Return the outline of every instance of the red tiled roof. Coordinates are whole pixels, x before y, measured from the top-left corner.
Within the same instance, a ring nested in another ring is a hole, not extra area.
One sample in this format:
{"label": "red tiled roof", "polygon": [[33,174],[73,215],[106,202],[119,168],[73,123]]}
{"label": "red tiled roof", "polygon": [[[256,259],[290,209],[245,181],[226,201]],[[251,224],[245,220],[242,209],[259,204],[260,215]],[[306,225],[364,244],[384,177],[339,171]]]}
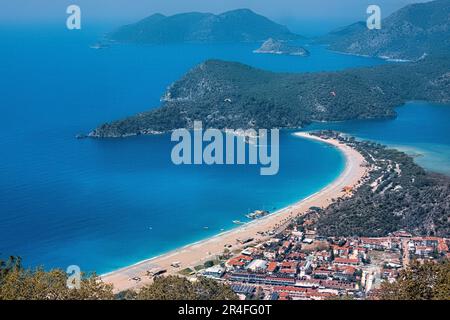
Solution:
{"label": "red tiled roof", "polygon": [[278,266],[276,262],[271,262],[268,264],[267,271],[270,272],[274,272],[277,267]]}
{"label": "red tiled roof", "polygon": [[449,250],[449,249],[444,239],[440,239],[438,245],[438,251],[441,252],[448,252]]}
{"label": "red tiled roof", "polygon": [[337,258],[334,259],[334,263],[347,264],[358,264],[359,262],[359,260],[357,259],[350,259],[337,257]]}
{"label": "red tiled roof", "polygon": [[287,268],[283,268],[282,270],[281,268],[279,272],[282,273],[288,273],[295,274],[297,272],[296,269]]}
{"label": "red tiled roof", "polygon": [[285,241],[282,246],[283,247],[289,247],[291,243],[289,242],[291,241]]}
{"label": "red tiled roof", "polygon": [[438,241],[442,238],[435,237],[432,237],[428,236],[429,237],[415,237],[411,238],[411,240],[416,241]]}
{"label": "red tiled roof", "polygon": [[332,245],[333,250],[348,250],[348,244],[346,244],[342,246],[334,245]]}
{"label": "red tiled roof", "polygon": [[355,288],[355,284],[354,283],[350,283],[334,280],[327,280],[322,282],[322,285],[327,288],[340,289],[353,289]]}
{"label": "red tiled roof", "polygon": [[245,262],[240,261],[232,259],[233,260],[229,260],[227,263],[228,265],[233,266],[244,266],[245,264]]}
{"label": "red tiled roof", "polygon": [[429,246],[416,246],[416,248],[415,246],[416,250],[420,250],[425,251],[425,250],[429,251],[433,251],[434,249],[433,247]]}
{"label": "red tiled roof", "polygon": [[361,242],[364,244],[370,244],[381,245],[388,239],[386,238],[361,238]]}
{"label": "red tiled roof", "polygon": [[356,272],[356,268],[351,266],[348,266],[344,267],[342,271],[347,274],[354,274]]}
{"label": "red tiled roof", "polygon": [[293,261],[283,261],[281,265],[283,269],[284,268],[296,268],[298,264],[297,262]]}
{"label": "red tiled roof", "polygon": [[227,264],[231,266],[242,266],[246,264],[246,262],[249,262],[253,260],[254,259],[249,256],[242,255],[231,258],[227,262]]}
{"label": "red tiled roof", "polygon": [[274,291],[280,292],[280,296],[282,293],[295,292],[306,292],[311,289],[297,287],[291,286],[274,286]]}

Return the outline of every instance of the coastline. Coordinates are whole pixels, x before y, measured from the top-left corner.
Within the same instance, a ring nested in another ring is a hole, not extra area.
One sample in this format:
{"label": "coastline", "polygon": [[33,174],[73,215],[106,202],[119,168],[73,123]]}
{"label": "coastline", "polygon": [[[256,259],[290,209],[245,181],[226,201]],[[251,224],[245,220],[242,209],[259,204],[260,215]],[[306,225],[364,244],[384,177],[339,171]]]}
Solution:
{"label": "coastline", "polygon": [[[269,239],[267,232],[280,229],[294,217],[303,214],[312,206],[325,207],[329,205],[333,199],[345,195],[342,189],[346,186],[355,187],[361,179],[367,173],[367,169],[362,166],[364,159],[360,153],[350,147],[332,139],[322,139],[304,132],[296,132],[295,136],[310,139],[329,144],[339,149],[345,155],[345,168],[337,178],[319,191],[295,203],[262,218],[253,221],[203,240],[190,244],[161,255],[144,260],[134,264],[100,276],[104,282],[113,284],[115,292],[131,289],[135,289],[152,282],[151,278],[146,275],[147,271],[156,268],[161,268],[167,270],[166,274],[176,274],[181,270],[188,267],[192,268],[221,254],[227,246],[230,251],[241,250],[244,246]],[[254,241],[244,244],[240,243],[238,239],[247,239],[252,237]],[[174,262],[179,262],[180,268],[175,268],[170,265]],[[140,277],[140,281],[130,280],[134,277]]]}

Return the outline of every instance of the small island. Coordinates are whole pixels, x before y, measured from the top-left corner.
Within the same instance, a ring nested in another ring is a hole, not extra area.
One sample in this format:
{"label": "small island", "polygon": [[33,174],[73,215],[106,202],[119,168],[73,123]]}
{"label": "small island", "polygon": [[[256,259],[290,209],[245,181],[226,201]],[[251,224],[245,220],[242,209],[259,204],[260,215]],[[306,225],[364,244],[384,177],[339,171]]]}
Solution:
{"label": "small island", "polygon": [[304,57],[309,56],[309,51],[304,48],[300,46],[296,46],[288,44],[284,42],[270,38],[264,42],[261,47],[253,51],[254,53],[273,54],[285,55],[302,56]]}

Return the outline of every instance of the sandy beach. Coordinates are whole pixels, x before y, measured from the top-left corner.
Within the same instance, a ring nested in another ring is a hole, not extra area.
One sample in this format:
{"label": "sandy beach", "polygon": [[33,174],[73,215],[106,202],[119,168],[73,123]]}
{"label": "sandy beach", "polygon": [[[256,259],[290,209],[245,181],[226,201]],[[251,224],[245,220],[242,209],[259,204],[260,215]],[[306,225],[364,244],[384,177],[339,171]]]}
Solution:
{"label": "sandy beach", "polygon": [[[166,274],[176,274],[181,270],[188,267],[192,268],[223,253],[225,247],[231,245],[228,249],[232,251],[240,249],[250,244],[241,244],[239,240],[253,238],[252,244],[269,238],[267,232],[281,228],[293,217],[303,214],[312,206],[325,207],[329,205],[333,199],[345,195],[342,189],[346,186],[356,186],[360,180],[367,172],[367,168],[363,165],[365,161],[362,155],[351,147],[340,143],[336,140],[330,139],[325,140],[299,131],[295,135],[304,138],[312,139],[330,144],[337,148],[345,155],[346,161],[345,169],[338,178],[318,192],[296,203],[271,214],[210,238],[188,245],[163,255],[146,260],[101,276],[104,282],[113,284],[115,293],[127,289],[138,288],[146,284],[151,283],[152,279],[147,276],[147,271],[157,268],[167,269]],[[180,263],[178,268],[170,266],[175,262]],[[140,281],[133,280],[134,277],[139,277]]]}

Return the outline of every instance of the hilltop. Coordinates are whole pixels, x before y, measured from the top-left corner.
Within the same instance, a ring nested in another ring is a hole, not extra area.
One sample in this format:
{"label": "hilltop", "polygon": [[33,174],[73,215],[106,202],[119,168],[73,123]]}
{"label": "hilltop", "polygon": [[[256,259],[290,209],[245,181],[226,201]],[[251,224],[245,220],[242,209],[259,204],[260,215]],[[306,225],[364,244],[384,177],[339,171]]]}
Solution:
{"label": "hilltop", "polygon": [[296,46],[288,44],[284,42],[270,38],[264,42],[260,48],[254,50],[254,53],[275,54],[289,55],[300,56],[309,56],[309,51],[304,48],[300,46]]}
{"label": "hilltop", "polygon": [[172,84],[162,98],[163,106],[128,118],[103,125],[91,132],[91,137],[117,137],[166,131],[179,128],[191,128],[194,120],[202,121],[205,127],[238,129],[257,128],[296,128],[304,126],[314,121],[329,121],[382,118],[392,117],[396,115],[394,108],[410,100],[424,100],[438,102],[450,102],[450,56],[427,58],[417,62],[394,64],[332,72],[306,73],[302,74],[276,73],[257,69],[240,63],[215,60],[209,60],[195,67],[179,80]]}
{"label": "hilltop", "polygon": [[427,55],[447,53],[450,51],[450,0],[438,0],[425,3],[412,4],[404,7],[381,21],[381,30],[369,30],[364,22],[359,22],[332,32],[319,39],[321,43],[329,44],[332,50],[361,55],[404,60],[417,60]]}
{"label": "hilltop", "polygon": [[210,13],[203,13],[195,12],[178,14],[170,16],[165,16],[161,14],[154,14],[136,23],[123,26],[108,35],[109,39],[119,42],[132,43],[165,43],[188,42],[243,42],[262,41],[271,37],[282,40],[291,40],[301,38],[300,36],[289,31],[287,27],[276,23],[267,18],[248,9],[237,9],[217,15]]}

